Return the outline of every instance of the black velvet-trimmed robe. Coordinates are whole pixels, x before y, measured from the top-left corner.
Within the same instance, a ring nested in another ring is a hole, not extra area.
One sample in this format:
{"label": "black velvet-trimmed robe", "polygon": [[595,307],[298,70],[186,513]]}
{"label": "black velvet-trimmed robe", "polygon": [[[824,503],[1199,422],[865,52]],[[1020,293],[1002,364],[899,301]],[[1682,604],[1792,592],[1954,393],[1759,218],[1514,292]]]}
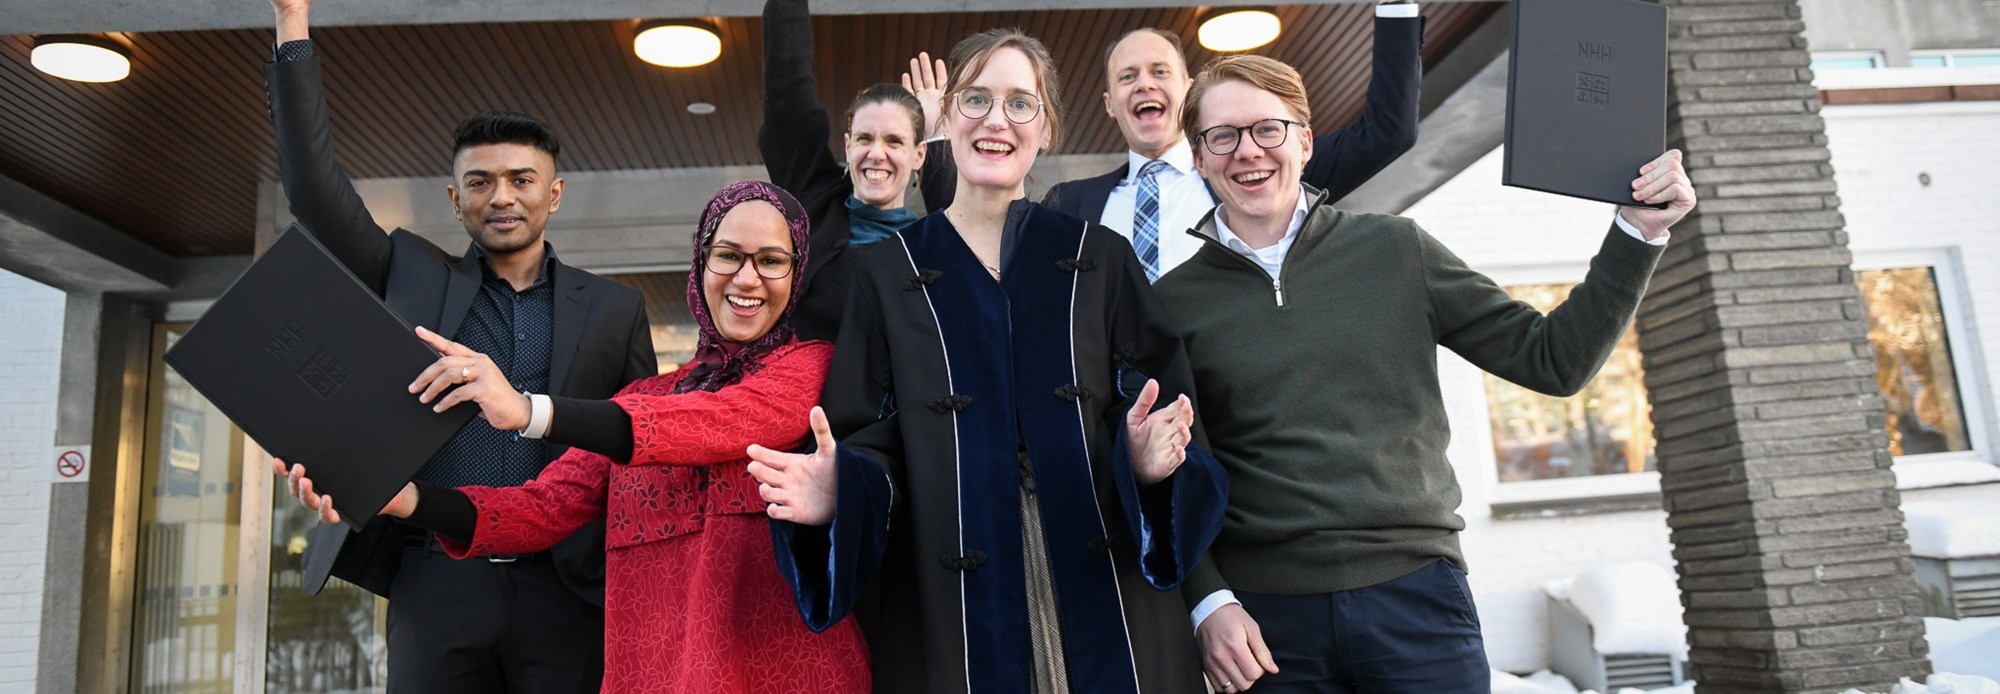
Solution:
{"label": "black velvet-trimmed robe", "polygon": [[1218,531],[1226,501],[1226,481],[1197,424],[1186,461],[1166,481],[1140,488],[1126,450],[1124,417],[1149,376],[1163,385],[1156,407],[1192,390],[1191,370],[1128,242],[1113,231],[1031,203],[1017,202],[1011,211],[1000,282],[991,276],[941,213],[930,214],[889,240],[862,249],[823,402],[838,441],[836,516],[829,528],[773,523],[780,571],[793,583],[807,625],[824,629],[852,612],[868,636],[878,692],[1030,692],[1032,654],[1023,555],[1021,493],[1030,489],[1039,506],[1070,687],[1073,692],[1203,692],[1203,680],[1180,584]]}

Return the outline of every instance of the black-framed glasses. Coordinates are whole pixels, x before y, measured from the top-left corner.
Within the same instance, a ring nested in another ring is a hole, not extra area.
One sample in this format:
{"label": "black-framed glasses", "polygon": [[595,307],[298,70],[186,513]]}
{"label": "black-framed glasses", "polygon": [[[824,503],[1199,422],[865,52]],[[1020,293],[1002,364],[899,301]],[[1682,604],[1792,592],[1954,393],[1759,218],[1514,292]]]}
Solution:
{"label": "black-framed glasses", "polygon": [[997,99],[990,93],[982,89],[968,89],[957,93],[954,97],[958,110],[964,117],[975,120],[984,118],[993,110],[996,100],[1000,102],[1003,113],[1008,120],[1016,124],[1027,124],[1033,121],[1040,113],[1043,104],[1035,97],[1027,94],[1014,94],[1002,99]]}
{"label": "black-framed glasses", "polygon": [[705,253],[705,266],[707,270],[722,275],[736,275],[747,262],[751,263],[757,275],[766,279],[783,279],[791,273],[796,263],[796,256],[789,252],[768,250],[752,253],[728,246],[710,246]]}
{"label": "black-framed glasses", "polygon": [[1230,155],[1239,148],[1244,133],[1248,133],[1250,139],[1260,147],[1267,149],[1279,147],[1285,143],[1291,126],[1304,124],[1295,121],[1280,119],[1263,119],[1246,126],[1218,125],[1202,131],[1197,135],[1208,151],[1217,156]]}

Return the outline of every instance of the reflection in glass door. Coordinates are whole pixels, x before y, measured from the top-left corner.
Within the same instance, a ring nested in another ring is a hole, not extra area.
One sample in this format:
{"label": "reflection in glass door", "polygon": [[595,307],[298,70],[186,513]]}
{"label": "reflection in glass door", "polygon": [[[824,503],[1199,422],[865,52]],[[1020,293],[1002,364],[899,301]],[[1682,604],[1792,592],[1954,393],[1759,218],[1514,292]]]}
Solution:
{"label": "reflection in glass door", "polygon": [[139,514],[131,690],[139,692],[229,692],[233,688],[236,642],[237,569],[242,435],[228,420],[160,360],[165,348],[180,335],[182,327],[164,326],[155,330],[146,425],[147,433]]}
{"label": "reflection in glass door", "polygon": [[309,534],[319,518],[288,495],[283,482],[272,485],[269,581],[269,602],[264,691],[271,694],[381,692],[386,681],[386,602],[348,582],[332,577],[317,596],[309,596],[301,589],[303,556]]}

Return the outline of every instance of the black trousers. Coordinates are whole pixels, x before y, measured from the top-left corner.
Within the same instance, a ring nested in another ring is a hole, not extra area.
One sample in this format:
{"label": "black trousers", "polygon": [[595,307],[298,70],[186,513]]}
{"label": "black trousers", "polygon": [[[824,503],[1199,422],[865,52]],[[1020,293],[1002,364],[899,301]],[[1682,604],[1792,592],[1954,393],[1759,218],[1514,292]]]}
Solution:
{"label": "black trousers", "polygon": [[1246,611],[1255,619],[1280,671],[1260,677],[1251,689],[1252,694],[1386,692],[1488,694],[1491,680],[1478,620],[1465,574],[1441,559],[1403,577],[1372,586],[1330,593],[1298,595],[1277,595],[1234,591]]}
{"label": "black trousers", "polygon": [[566,587],[545,554],[511,563],[494,563],[482,558],[455,560],[432,548],[408,547],[393,585],[388,606],[388,691],[433,694],[504,692],[525,693],[596,693],[601,688],[604,657],[604,612]]}

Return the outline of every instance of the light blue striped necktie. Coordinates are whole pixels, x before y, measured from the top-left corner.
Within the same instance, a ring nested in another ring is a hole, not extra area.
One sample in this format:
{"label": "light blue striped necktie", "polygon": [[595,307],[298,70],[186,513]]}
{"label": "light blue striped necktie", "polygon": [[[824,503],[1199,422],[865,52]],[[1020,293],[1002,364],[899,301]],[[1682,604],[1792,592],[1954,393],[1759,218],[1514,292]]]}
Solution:
{"label": "light blue striped necktie", "polygon": [[1160,273],[1158,248],[1159,228],[1159,186],[1156,176],[1167,169],[1170,165],[1160,160],[1152,160],[1143,166],[1139,175],[1139,189],[1136,200],[1133,228],[1133,247],[1145,269],[1149,282],[1156,281]]}

